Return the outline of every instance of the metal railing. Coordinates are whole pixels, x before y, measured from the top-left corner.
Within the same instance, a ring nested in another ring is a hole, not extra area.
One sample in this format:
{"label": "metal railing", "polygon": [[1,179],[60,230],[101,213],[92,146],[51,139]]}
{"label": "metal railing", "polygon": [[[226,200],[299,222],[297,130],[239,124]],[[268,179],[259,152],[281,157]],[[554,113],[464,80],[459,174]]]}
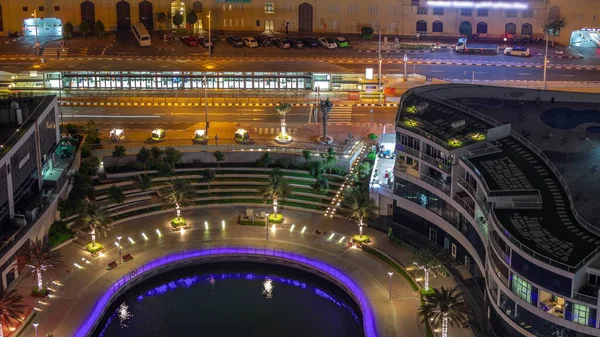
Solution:
{"label": "metal railing", "polygon": [[583,294],[578,292],[574,292],[574,294],[573,299],[593,305],[595,305],[595,307],[598,303],[598,298],[596,297],[591,296]]}
{"label": "metal railing", "polygon": [[[492,267],[492,271],[496,274],[495,275],[499,277],[506,287],[509,287],[509,283],[508,280],[496,265],[496,264],[494,260],[495,259],[489,258],[490,263]],[[492,254],[492,248],[488,248],[488,255],[491,254]]]}
{"label": "metal railing", "polygon": [[470,214],[473,219],[475,213],[473,207],[470,206],[468,202],[459,196],[455,193],[452,195],[452,199],[455,201],[464,209]]}
{"label": "metal railing", "polygon": [[421,152],[406,145],[401,144],[396,147],[398,151],[406,153],[412,156],[420,159],[439,169],[448,174],[452,173],[451,172],[451,167],[444,164],[438,159],[434,158],[430,156],[425,153]]}
{"label": "metal railing", "polygon": [[468,168],[472,170],[475,175],[479,178],[480,185],[484,188],[485,192],[489,195],[490,188],[489,187],[486,181],[483,177],[478,169],[467,157],[461,155],[460,159]]}
{"label": "metal railing", "polygon": [[402,121],[398,121],[396,125],[401,128],[402,128],[419,135],[439,145],[448,150],[454,149],[448,144],[448,143],[437,137],[429,133],[424,131],[421,128],[409,126],[401,120]]}
{"label": "metal railing", "polygon": [[[492,248],[500,257],[504,259],[505,262],[510,265],[510,260],[511,262],[509,255],[501,248],[499,244],[494,237],[495,235],[492,233],[489,240],[491,243]],[[496,234],[496,236],[500,236],[498,235]]]}
{"label": "metal railing", "polygon": [[430,177],[423,173],[421,173],[419,178],[429,184],[440,190],[449,196],[450,196],[450,188],[448,185],[441,183],[438,181]]}
{"label": "metal railing", "polygon": [[461,177],[458,177],[457,183],[462,187],[469,193],[471,193],[471,195],[475,200],[485,214],[489,214],[490,210],[488,203],[482,198],[485,197],[476,192],[474,187]]}

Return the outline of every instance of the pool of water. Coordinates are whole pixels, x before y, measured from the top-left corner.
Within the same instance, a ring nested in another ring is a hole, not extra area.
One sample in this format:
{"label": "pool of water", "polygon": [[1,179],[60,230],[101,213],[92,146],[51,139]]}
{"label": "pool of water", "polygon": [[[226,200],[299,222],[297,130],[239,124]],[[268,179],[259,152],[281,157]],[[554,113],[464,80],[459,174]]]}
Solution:
{"label": "pool of water", "polygon": [[588,123],[600,123],[600,111],[591,109],[581,110],[576,110],[565,107],[558,108],[550,109],[543,112],[540,117],[543,123],[555,129],[567,130],[572,129],[581,124]]}
{"label": "pool of water", "polygon": [[600,134],[600,126],[591,126],[586,128],[586,131],[591,134]]}
{"label": "pool of water", "polygon": [[249,337],[281,336],[292,337],[364,337],[360,310],[349,295],[333,284],[308,272],[276,265],[253,263],[229,263],[207,264],[179,269],[152,278],[134,287],[114,302],[92,336],[99,337],[129,337],[133,336],[156,337],[186,337],[195,336],[218,337],[240,336]]}

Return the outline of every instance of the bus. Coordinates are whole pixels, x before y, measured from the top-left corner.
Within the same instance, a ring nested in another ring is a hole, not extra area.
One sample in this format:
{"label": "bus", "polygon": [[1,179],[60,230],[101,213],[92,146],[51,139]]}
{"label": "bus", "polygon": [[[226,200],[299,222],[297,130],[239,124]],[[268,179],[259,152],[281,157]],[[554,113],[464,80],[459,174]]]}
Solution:
{"label": "bus", "polygon": [[137,24],[133,24],[131,29],[133,33],[134,36],[138,42],[140,46],[144,47],[145,46],[151,46],[151,38],[147,30],[143,24],[141,23],[135,23]]}

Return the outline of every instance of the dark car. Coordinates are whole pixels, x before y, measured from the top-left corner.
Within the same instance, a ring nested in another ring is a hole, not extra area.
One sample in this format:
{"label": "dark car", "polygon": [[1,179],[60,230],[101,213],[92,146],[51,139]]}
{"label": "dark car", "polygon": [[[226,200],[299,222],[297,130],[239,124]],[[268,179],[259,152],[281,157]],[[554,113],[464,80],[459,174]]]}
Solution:
{"label": "dark car", "polygon": [[244,43],[242,39],[241,38],[237,36],[231,35],[226,38],[227,43],[228,43],[233,47],[244,47]]}
{"label": "dark car", "polygon": [[270,46],[272,45],[271,40],[268,36],[264,35],[260,35],[255,38],[259,44],[259,45],[264,46]]}
{"label": "dark car", "polygon": [[186,36],[181,39],[182,43],[186,45],[191,47],[198,46],[198,39],[194,37],[190,36]]}
{"label": "dark car", "polygon": [[314,38],[306,38],[302,40],[302,41],[305,47],[310,48],[315,48],[319,46],[319,45],[318,41]]}
{"label": "dark car", "polygon": [[[198,44],[203,47],[206,48],[208,48],[209,44],[209,42],[207,38],[201,37],[199,38],[198,39]],[[214,46],[214,41],[213,44]]]}
{"label": "dark car", "polygon": [[280,48],[281,49],[286,49],[291,47],[291,45],[290,41],[284,38],[276,38],[272,40],[273,45],[274,45]]}
{"label": "dark car", "polygon": [[302,40],[298,39],[295,39],[291,40],[291,46],[296,49],[304,48],[304,45]]}

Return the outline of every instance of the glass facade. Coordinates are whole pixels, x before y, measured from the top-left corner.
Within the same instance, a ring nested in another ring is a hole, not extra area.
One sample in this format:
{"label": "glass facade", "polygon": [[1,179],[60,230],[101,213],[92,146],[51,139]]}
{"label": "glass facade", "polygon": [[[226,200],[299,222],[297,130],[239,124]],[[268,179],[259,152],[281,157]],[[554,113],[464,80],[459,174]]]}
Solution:
{"label": "glass facade", "polygon": [[531,304],[532,302],[532,286],[522,278],[518,276],[513,274],[511,288],[514,293],[522,299],[526,301]]}

